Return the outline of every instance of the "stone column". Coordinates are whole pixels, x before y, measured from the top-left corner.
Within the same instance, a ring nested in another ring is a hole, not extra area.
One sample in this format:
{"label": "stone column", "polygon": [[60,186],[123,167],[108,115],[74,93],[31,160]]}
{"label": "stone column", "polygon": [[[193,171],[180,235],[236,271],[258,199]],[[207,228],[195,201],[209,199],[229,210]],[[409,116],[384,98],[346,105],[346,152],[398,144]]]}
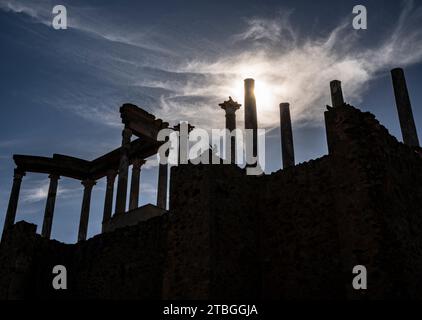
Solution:
{"label": "stone column", "polygon": [[[235,112],[239,109],[241,105],[234,101],[233,101],[231,97],[230,96],[228,101],[224,101],[224,103],[218,105],[227,113],[225,114],[226,120],[226,128],[231,134],[235,129],[236,131],[236,117]],[[236,140],[234,136],[231,136],[230,141],[231,159],[231,163],[236,163]]]}
{"label": "stone column", "polygon": [[118,179],[117,193],[116,200],[116,206],[115,213],[118,214],[126,212],[126,203],[127,193],[128,179],[129,157],[130,145],[132,133],[131,129],[125,128],[122,134],[122,139],[121,156],[119,168]]}
{"label": "stone column", "polygon": [[185,164],[187,163],[189,159],[188,158],[189,134],[195,127],[186,122],[182,122],[172,128],[179,133],[178,152],[178,164]]}
{"label": "stone column", "polygon": [[399,118],[402,133],[403,141],[406,145],[412,146],[419,147],[419,142],[416,128],[412,111],[412,109],[407,86],[403,69],[398,68],[391,71],[395,97]]}
{"label": "stone column", "polygon": [[87,236],[88,225],[89,219],[90,206],[92,190],[93,186],[97,183],[95,181],[90,179],[87,179],[81,182],[84,187],[84,192],[82,204],[80,222],[79,227],[78,238],[78,242],[86,240]]}
{"label": "stone column", "polygon": [[147,161],[140,159],[135,159],[134,163],[133,161],[132,171],[131,188],[130,193],[129,210],[132,210],[138,208],[139,204],[139,200],[140,178],[140,173],[142,165]]}
{"label": "stone column", "polygon": [[113,198],[114,190],[114,185],[117,172],[116,170],[109,170],[106,177],[107,181],[106,186],[106,191],[104,205],[103,217],[102,226],[102,232],[104,232],[104,228],[106,223],[111,219],[112,213]]}
{"label": "stone column", "polygon": [[46,204],[44,217],[41,236],[50,239],[52,227],[54,212],[56,197],[57,193],[58,181],[60,178],[60,176],[55,174],[50,174],[49,176],[50,180],[49,189]]}
{"label": "stone column", "polygon": [[14,224],[15,220],[19,197],[22,179],[25,175],[25,173],[24,172],[17,169],[14,170],[14,175],[13,184],[9,200],[9,202],[6,214],[3,231],[3,238],[4,236],[6,231],[11,228]]}
{"label": "stone column", "polygon": [[258,129],[257,119],[256,100],[254,92],[255,83],[254,79],[244,79],[245,97],[244,101],[245,109],[245,129],[253,129],[253,145],[251,146],[245,145],[248,149],[252,148],[252,156],[257,157],[257,127]]}
{"label": "stone column", "polygon": [[281,141],[281,145],[283,164],[283,168],[291,167],[295,165],[294,148],[293,140],[292,127],[290,113],[290,107],[289,103],[280,103],[280,119]]}
{"label": "stone column", "polygon": [[168,165],[166,164],[159,164],[158,182],[157,195],[157,207],[164,209],[166,209],[167,203],[167,193],[168,173]]}
{"label": "stone column", "polygon": [[344,101],[341,84],[341,81],[337,80],[334,80],[330,82],[331,95],[332,103],[333,108],[334,107],[340,107],[344,105]]}

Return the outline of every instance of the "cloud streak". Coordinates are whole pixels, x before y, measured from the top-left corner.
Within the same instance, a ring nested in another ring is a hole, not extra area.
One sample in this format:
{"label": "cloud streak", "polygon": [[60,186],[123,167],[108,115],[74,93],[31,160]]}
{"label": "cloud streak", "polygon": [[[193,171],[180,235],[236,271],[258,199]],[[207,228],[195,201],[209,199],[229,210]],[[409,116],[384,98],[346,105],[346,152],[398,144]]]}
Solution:
{"label": "cloud streak", "polygon": [[[168,47],[157,39],[169,39],[155,32],[137,33],[126,26],[122,29],[108,26],[100,19],[93,20],[90,16],[91,8],[81,8],[73,14],[74,27],[86,32],[100,35],[107,44],[110,52],[95,51],[95,46],[86,53],[84,63],[91,64],[98,78],[107,79],[107,88],[103,90],[101,96],[70,90],[60,101],[65,108],[91,120],[114,126],[119,125],[120,120],[116,111],[119,103],[129,100],[170,122],[189,121],[198,127],[215,128],[224,126],[224,114],[217,105],[230,95],[243,104],[243,80],[248,77],[256,78],[258,116],[261,127],[272,128],[278,125],[278,103],[286,101],[291,103],[293,121],[302,126],[319,126],[322,122],[324,106],[330,103],[329,82],[334,79],[343,81],[345,97],[349,103],[359,104],[369,82],[393,67],[410,65],[422,61],[422,7],[417,7],[413,1],[405,1],[398,21],[382,36],[380,41],[370,47],[361,45],[364,33],[352,29],[350,17],[325,36],[310,38],[296,31],[291,10],[280,11],[276,18],[254,17],[247,19],[243,30],[230,36],[231,44],[218,54],[185,57],[177,44],[170,53]],[[2,1],[1,9],[22,12],[44,22],[45,9],[35,10],[29,5],[11,5],[9,1]],[[238,113],[238,123],[242,126],[243,108]],[[76,45],[71,53],[76,55],[78,50]]]}
{"label": "cloud streak", "polygon": [[[22,195],[21,199],[24,204],[31,204],[36,203],[41,201],[45,202],[47,199],[49,187],[49,180],[42,179],[42,180],[35,179],[31,180],[26,179],[24,187],[22,191]],[[59,184],[57,192],[57,195],[64,199],[70,199],[78,196],[81,192],[81,188],[68,188],[64,186]]]}
{"label": "cloud streak", "polygon": [[[321,124],[322,110],[330,101],[328,85],[331,80],[338,79],[344,83],[344,89],[347,100],[353,103],[359,103],[369,81],[397,65],[405,66],[422,61],[422,34],[419,29],[422,24],[422,7],[416,8],[413,1],[406,1],[397,24],[378,46],[369,48],[361,46],[359,32],[352,29],[350,21],[341,24],[325,37],[314,39],[302,38],[294,32],[287,14],[282,15],[276,19],[251,18],[246,31],[235,37],[236,41],[247,41],[258,42],[265,45],[252,46],[250,50],[226,55],[214,61],[192,61],[182,70],[191,72],[195,71],[209,76],[210,82],[204,86],[191,88],[199,95],[207,96],[208,92],[217,92],[227,95],[231,94],[242,102],[242,79],[253,76],[262,87],[257,94],[258,115],[261,126],[272,127],[277,125],[279,102],[287,101],[291,103],[294,120],[300,124],[309,125]],[[286,32],[288,37],[281,36]]]}

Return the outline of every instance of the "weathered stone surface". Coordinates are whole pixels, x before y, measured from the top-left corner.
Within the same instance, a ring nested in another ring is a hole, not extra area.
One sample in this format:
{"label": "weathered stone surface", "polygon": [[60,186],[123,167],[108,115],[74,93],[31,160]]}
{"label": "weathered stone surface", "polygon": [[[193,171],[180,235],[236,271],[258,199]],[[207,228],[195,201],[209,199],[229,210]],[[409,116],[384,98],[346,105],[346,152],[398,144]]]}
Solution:
{"label": "weathered stone surface", "polygon": [[158,207],[165,210],[167,208],[168,178],[168,165],[166,164],[159,164],[158,180],[157,187],[157,207]]}
{"label": "weathered stone surface", "polygon": [[115,177],[116,179],[117,171],[115,170],[109,170],[108,175],[107,173],[106,190],[104,204],[103,216],[102,225],[102,231],[103,233],[106,226],[111,218],[112,214],[113,199],[114,191]]}
{"label": "weathered stone surface", "polygon": [[[182,165],[171,169],[170,213],[131,226],[115,230],[74,245],[66,245],[37,236],[34,225],[16,223],[0,245],[0,298],[68,298],[197,299],[222,298],[307,299],[421,299],[422,293],[422,217],[419,210],[422,205],[422,149],[410,147],[398,142],[370,113],[364,113],[348,105],[332,109],[325,113],[329,154],[322,158],[259,177],[245,175],[244,171],[233,165]],[[52,266],[64,264],[69,272],[69,291],[54,291],[51,286]],[[352,270],[355,265],[366,265],[368,272],[368,291],[352,290]]]}
{"label": "weathered stone surface", "polygon": [[341,85],[341,81],[337,80],[334,80],[330,82],[330,88],[331,94],[332,106],[336,108],[336,107],[340,107],[344,105],[344,99]]}
{"label": "weathered stone surface", "polygon": [[257,113],[255,93],[255,83],[254,79],[244,79],[244,90],[245,92],[244,101],[245,129],[249,129],[253,131],[253,144],[244,146],[249,149],[253,151],[248,153],[257,156],[258,140],[257,132],[258,126]]}
{"label": "weathered stone surface", "polygon": [[15,222],[16,214],[17,210],[22,179],[25,175],[25,173],[17,169],[16,168],[14,172],[13,183],[12,188],[6,213],[6,216],[3,229],[2,238],[4,237],[6,231],[12,227]]}
{"label": "weathered stone surface", "polygon": [[51,235],[54,214],[55,204],[57,192],[58,184],[58,180],[61,178],[57,175],[50,175],[49,177],[50,181],[46,205],[43,222],[42,231],[41,235],[49,239]]}
{"label": "weathered stone surface", "polygon": [[282,158],[283,168],[287,168],[295,165],[294,145],[293,140],[292,126],[290,112],[290,103],[281,103],[279,107],[280,107],[280,120],[281,142]]}
{"label": "weathered stone surface", "polygon": [[402,135],[404,143],[410,146],[414,146],[419,147],[419,141],[415,124],[408,90],[404,73],[403,69],[399,68],[391,70],[394,91],[399,118]]}
{"label": "weathered stone surface", "polygon": [[129,128],[125,128],[122,133],[122,142],[120,163],[119,168],[118,175],[118,179],[116,201],[116,206],[115,213],[120,214],[126,212],[126,207],[128,180],[128,172],[130,163],[129,162],[129,155],[130,147],[132,132]]}
{"label": "weathered stone surface", "polygon": [[90,208],[92,189],[96,182],[88,179],[88,180],[83,181],[82,184],[84,187],[84,191],[81,209],[81,213],[79,226],[78,237],[78,241],[82,241],[86,240],[87,236],[89,217],[90,212]]}
{"label": "weathered stone surface", "polygon": [[[226,128],[231,134],[235,129],[236,131],[236,112],[241,106],[242,105],[238,103],[231,98],[233,97],[229,97],[229,100],[225,101],[219,105],[225,112],[226,124]],[[230,158],[232,164],[236,163],[236,141],[235,136],[231,136],[230,139]]]}

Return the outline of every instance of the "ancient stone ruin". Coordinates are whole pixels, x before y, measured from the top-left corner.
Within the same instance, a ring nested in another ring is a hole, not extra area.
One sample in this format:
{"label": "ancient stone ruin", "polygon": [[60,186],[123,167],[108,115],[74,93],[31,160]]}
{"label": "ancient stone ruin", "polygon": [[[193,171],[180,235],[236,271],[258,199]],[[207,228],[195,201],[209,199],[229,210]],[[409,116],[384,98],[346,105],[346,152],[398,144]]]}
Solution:
{"label": "ancient stone ruin", "polygon": [[[138,208],[140,170],[146,158],[156,153],[161,143],[157,141],[157,131],[169,127],[166,123],[132,104],[124,104],[120,110],[124,127],[121,147],[92,161],[57,154],[50,158],[15,155],[16,169],[0,249],[0,299],[27,298],[58,299],[93,298],[170,299],[248,298],[277,299],[349,299],[422,298],[422,151],[419,144],[403,71],[395,68],[392,73],[396,99],[404,143],[398,142],[373,116],[345,103],[340,81],[331,82],[332,106],[324,113],[329,154],[321,158],[297,165],[295,163],[289,103],[280,104],[283,161],[283,169],[270,175],[250,176],[231,159],[232,164],[200,165],[187,164],[171,167],[170,192],[167,196],[168,167],[160,164],[157,203]],[[84,189],[77,244],[64,244],[50,239],[58,181],[61,176],[81,180]],[[30,171],[49,174],[50,184],[41,236],[36,233],[36,226],[23,221],[15,223],[19,191],[23,176]],[[105,177],[107,181],[102,234],[86,240],[91,191],[97,180]],[[256,130],[258,126],[252,78],[245,81],[245,128]],[[56,290],[51,286],[54,265],[66,266],[68,273],[68,290]],[[368,273],[368,290],[354,290],[352,268],[357,265],[365,265]],[[226,126],[230,131],[236,128],[235,112],[241,106],[231,99],[219,105],[226,111]],[[126,203],[129,166],[133,166],[128,207]],[[117,175],[116,205],[113,212],[114,181]],[[256,155],[256,140],[251,147]]]}

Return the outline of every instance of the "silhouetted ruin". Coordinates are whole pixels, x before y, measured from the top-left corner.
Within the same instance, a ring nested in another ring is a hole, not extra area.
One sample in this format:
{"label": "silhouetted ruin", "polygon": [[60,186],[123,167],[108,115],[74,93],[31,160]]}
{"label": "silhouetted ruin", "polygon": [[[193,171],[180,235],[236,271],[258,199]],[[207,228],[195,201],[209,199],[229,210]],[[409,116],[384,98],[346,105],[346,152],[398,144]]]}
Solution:
{"label": "silhouetted ruin", "polygon": [[[403,73],[392,72],[404,143],[399,143],[369,112],[363,112],[345,103],[340,81],[330,82],[333,107],[327,107],[325,122],[329,154],[321,158],[295,166],[289,104],[280,104],[283,169],[269,175],[249,176],[244,169],[232,164],[188,164],[171,167],[169,201],[167,209],[167,165],[160,165],[159,170],[157,205],[148,205],[138,208],[139,192],[139,174],[145,159],[155,154],[162,143],[157,141],[157,133],[169,124],[131,104],[124,104],[120,110],[124,127],[121,147],[92,161],[55,154],[52,158],[14,155],[16,167],[0,250],[0,298],[45,298],[64,299],[87,298],[174,299],[244,298],[283,299],[348,299],[421,298],[422,291],[422,150],[419,145]],[[64,244],[50,239],[57,188],[60,176],[81,180],[84,189],[77,244]],[[36,233],[36,226],[23,221],[14,223],[22,178],[28,171],[49,174],[50,184],[41,236]],[[102,234],[86,240],[91,191],[97,180],[107,178]],[[256,103],[253,91],[254,81],[248,78],[245,82],[245,127],[257,131]],[[54,290],[51,285],[54,265],[65,265],[68,271],[68,290]],[[368,270],[368,290],[354,290],[352,286],[352,268],[363,264]],[[235,111],[241,106],[231,99],[220,105],[226,111],[226,127],[231,130],[236,128]],[[117,176],[116,208],[112,216],[114,183]],[[132,174],[128,208],[126,203],[130,165]]]}

